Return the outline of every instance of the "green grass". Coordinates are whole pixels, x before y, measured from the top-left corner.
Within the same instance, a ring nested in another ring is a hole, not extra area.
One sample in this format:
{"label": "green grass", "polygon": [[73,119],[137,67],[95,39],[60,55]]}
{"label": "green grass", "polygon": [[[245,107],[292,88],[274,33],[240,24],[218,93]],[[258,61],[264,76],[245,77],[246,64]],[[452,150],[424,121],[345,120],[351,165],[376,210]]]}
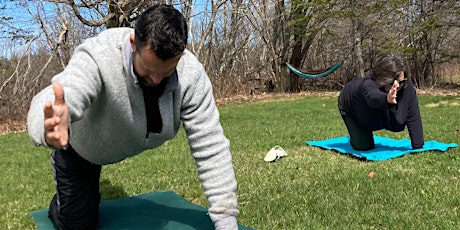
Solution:
{"label": "green grass", "polygon": [[[281,97],[245,104],[234,103],[220,107],[222,125],[230,141],[237,180],[240,212],[239,223],[258,229],[458,229],[460,225],[460,148],[451,149],[446,152],[426,152],[380,162],[365,162],[343,155],[305,145],[305,140],[315,140],[348,135],[337,110],[336,98],[306,96],[302,97]],[[172,190],[194,203],[207,206],[196,172],[194,162],[190,154],[184,133],[182,129],[177,137],[160,148],[146,152],[117,164],[103,167],[101,182],[102,199],[112,199],[159,190]],[[0,165],[2,169],[0,193],[0,229],[34,229],[34,223],[28,212],[46,207],[54,191],[48,149],[32,147],[26,133],[12,133],[0,137]],[[460,122],[459,117],[460,97],[423,96],[419,96],[426,140],[460,143]],[[281,145],[289,155],[274,163],[267,163],[262,160],[269,149],[276,145]],[[378,135],[396,138],[408,138],[407,131],[396,133],[379,130]],[[370,171],[376,172],[373,178],[367,176]]]}

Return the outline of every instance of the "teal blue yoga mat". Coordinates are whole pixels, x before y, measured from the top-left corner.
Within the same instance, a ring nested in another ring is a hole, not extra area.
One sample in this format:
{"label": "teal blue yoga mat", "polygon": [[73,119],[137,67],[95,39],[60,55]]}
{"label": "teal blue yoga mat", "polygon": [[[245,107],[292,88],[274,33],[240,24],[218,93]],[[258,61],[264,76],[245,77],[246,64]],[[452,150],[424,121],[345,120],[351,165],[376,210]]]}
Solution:
{"label": "teal blue yoga mat", "polygon": [[349,154],[364,160],[375,161],[387,160],[393,158],[400,157],[406,154],[428,151],[445,151],[450,148],[454,148],[459,145],[455,143],[444,143],[433,140],[429,141],[426,141],[423,148],[413,150],[409,139],[401,139],[399,140],[386,137],[374,136],[375,148],[367,151],[361,151],[353,149],[349,141],[349,137],[346,136],[341,137],[315,141],[306,141],[306,144],[330,150],[334,150],[344,154]]}
{"label": "teal blue yoga mat", "polygon": [[[207,210],[200,206],[193,204],[172,191],[163,191],[161,192],[155,192],[124,198],[113,200],[103,200],[100,205],[99,212],[99,225],[97,229],[104,230],[110,230],[131,229],[135,230],[142,229],[149,229],[154,230],[158,229],[183,230],[192,230],[194,229],[207,230],[215,229],[207,213]],[[48,209],[42,209],[30,212],[35,222],[38,230],[51,230],[56,229],[48,217]],[[240,230],[251,229],[242,225],[238,225]]]}

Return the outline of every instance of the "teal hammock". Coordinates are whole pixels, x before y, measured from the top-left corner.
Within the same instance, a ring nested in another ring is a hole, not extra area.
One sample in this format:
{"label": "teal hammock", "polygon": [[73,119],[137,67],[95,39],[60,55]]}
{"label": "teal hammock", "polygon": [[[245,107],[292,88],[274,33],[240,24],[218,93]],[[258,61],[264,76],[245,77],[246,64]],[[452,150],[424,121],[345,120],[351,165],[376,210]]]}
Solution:
{"label": "teal hammock", "polygon": [[286,64],[292,72],[299,76],[303,78],[312,79],[321,78],[326,76],[330,74],[339,68],[342,64],[342,62],[339,62],[335,64],[335,65],[328,69],[319,71],[312,71],[300,70],[294,67],[287,63]]}

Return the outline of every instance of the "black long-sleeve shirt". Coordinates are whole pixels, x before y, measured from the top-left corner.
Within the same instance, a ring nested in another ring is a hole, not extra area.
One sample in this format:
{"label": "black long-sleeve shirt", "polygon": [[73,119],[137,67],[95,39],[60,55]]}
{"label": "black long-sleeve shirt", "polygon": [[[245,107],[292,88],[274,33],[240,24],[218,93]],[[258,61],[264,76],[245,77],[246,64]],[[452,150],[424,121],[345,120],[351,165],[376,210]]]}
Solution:
{"label": "black long-sleeve shirt", "polygon": [[381,130],[384,129],[395,132],[403,131],[406,125],[411,139],[413,149],[422,148],[424,144],[424,140],[423,129],[416,91],[413,85],[409,80],[406,87],[400,89],[397,93],[397,104],[389,104],[387,101],[387,93],[378,87],[374,79],[370,77],[366,77],[353,80],[346,84],[341,93],[341,105],[346,114],[354,120],[362,127],[371,131]]}

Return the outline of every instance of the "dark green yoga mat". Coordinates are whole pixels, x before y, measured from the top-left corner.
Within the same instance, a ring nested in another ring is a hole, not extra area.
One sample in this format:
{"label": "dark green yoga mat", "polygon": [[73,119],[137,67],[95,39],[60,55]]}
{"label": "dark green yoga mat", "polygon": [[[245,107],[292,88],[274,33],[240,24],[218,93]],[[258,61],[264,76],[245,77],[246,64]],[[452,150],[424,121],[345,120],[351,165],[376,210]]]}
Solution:
{"label": "dark green yoga mat", "polygon": [[[172,191],[164,191],[160,192],[155,192],[114,200],[107,200],[101,201],[99,212],[99,224],[98,229],[114,230],[121,229],[167,229],[176,230],[199,229],[201,230],[214,229],[213,224],[208,215],[206,209],[190,202]],[[48,217],[48,209],[43,209],[30,212],[39,230],[44,230],[55,229],[54,225]],[[239,229],[252,229],[244,226],[239,225]]]}

